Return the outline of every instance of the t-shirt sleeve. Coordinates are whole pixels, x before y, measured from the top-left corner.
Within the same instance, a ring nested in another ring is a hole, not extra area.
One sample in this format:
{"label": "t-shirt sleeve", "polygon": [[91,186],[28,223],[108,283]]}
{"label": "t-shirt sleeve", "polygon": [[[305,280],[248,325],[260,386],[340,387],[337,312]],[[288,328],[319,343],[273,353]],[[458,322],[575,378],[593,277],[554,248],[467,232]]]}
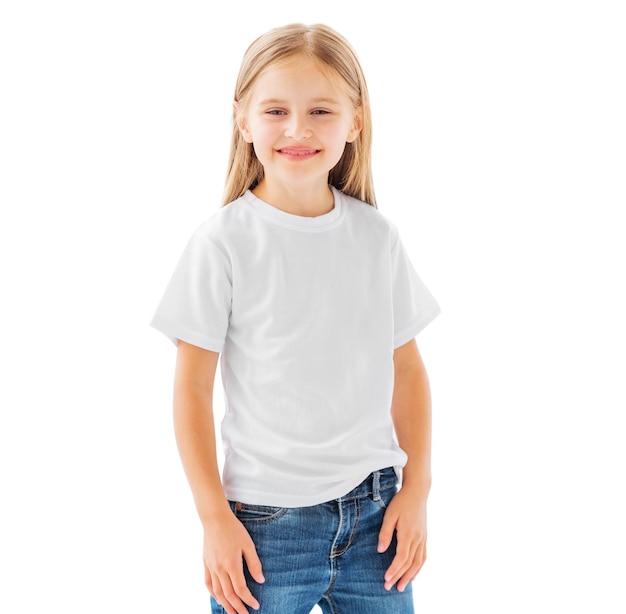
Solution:
{"label": "t-shirt sleeve", "polygon": [[211,239],[196,231],[186,246],[162,297],[150,324],[168,337],[176,344],[181,340],[204,349],[219,352],[223,349],[228,327],[232,298],[232,287],[231,268],[228,258]]}
{"label": "t-shirt sleeve", "polygon": [[394,348],[399,347],[412,339],[440,313],[440,307],[424,283],[415,271],[400,237],[396,234],[396,240],[391,252],[392,281],[394,324]]}

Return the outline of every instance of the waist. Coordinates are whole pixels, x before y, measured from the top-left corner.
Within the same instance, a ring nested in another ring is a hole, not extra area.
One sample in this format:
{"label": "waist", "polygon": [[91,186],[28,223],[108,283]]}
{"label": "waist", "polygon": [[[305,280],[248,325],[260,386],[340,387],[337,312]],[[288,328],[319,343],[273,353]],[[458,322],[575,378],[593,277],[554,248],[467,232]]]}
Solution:
{"label": "waist", "polygon": [[398,483],[398,479],[395,471],[393,467],[388,467],[383,469],[375,471],[368,475],[360,484],[345,495],[337,499],[343,501],[371,497],[375,500],[379,498],[380,492],[392,488],[396,488]]}

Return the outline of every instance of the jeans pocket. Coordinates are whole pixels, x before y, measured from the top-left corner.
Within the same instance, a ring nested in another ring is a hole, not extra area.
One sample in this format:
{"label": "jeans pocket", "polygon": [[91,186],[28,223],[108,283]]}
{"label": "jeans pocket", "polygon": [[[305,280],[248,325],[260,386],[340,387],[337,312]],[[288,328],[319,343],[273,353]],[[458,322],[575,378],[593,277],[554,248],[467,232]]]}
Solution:
{"label": "jeans pocket", "polygon": [[232,510],[236,517],[244,524],[257,524],[273,522],[283,517],[287,512],[289,508],[280,507],[257,505],[253,505],[231,501],[230,504]]}

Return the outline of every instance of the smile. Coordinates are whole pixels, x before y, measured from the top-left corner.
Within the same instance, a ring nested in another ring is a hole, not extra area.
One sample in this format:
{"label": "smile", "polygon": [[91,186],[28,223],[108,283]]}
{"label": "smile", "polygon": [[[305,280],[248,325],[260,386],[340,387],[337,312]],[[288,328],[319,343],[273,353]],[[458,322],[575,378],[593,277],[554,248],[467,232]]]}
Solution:
{"label": "smile", "polygon": [[289,159],[296,160],[302,160],[307,159],[317,154],[320,150],[312,148],[292,147],[287,147],[277,150],[278,153],[285,157]]}

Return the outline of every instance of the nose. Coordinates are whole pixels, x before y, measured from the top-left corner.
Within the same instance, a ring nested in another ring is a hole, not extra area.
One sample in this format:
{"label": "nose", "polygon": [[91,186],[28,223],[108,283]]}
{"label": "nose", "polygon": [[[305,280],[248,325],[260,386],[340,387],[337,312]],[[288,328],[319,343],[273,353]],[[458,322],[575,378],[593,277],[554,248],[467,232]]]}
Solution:
{"label": "nose", "polygon": [[302,116],[294,113],[290,116],[284,133],[286,137],[296,140],[304,139],[310,137],[312,133],[309,123],[308,116]]}

